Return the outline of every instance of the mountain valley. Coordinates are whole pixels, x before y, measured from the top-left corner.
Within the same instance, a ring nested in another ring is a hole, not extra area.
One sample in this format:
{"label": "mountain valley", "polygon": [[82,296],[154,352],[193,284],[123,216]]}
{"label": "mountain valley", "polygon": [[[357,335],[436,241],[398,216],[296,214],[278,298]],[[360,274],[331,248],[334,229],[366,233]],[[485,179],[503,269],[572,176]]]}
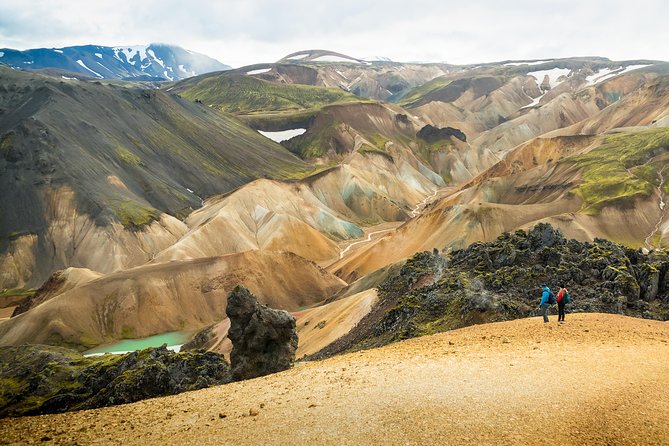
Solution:
{"label": "mountain valley", "polygon": [[[172,332],[190,333],[183,350],[206,350],[230,357],[228,296],[238,285],[250,289],[260,304],[289,312],[295,318],[297,367],[278,375],[204,391],[186,405],[195,408],[212,398],[221,399],[205,430],[208,436],[219,422],[234,425],[234,432],[246,432],[254,420],[264,425],[293,407],[304,422],[313,424],[331,440],[320,414],[326,405],[340,410],[366,380],[374,381],[368,397],[393,402],[393,396],[381,391],[374,370],[410,357],[416,362],[398,372],[409,375],[424,362],[429,369],[466,370],[482,385],[478,366],[527,364],[529,379],[538,384],[539,363],[556,354],[570,365],[577,364],[546,344],[534,345],[541,285],[567,286],[575,296],[568,315],[579,324],[546,328],[549,338],[564,330],[576,340],[566,346],[580,360],[578,374],[587,373],[588,357],[602,338],[590,325],[613,334],[605,349],[624,348],[624,361],[651,361],[624,379],[642,379],[659,374],[651,349],[666,357],[666,322],[669,318],[669,62],[649,60],[614,61],[599,57],[513,61],[468,65],[365,60],[326,50],[300,50],[276,61],[233,69],[180,48],[169,56],[154,44],[131,53],[111,47],[61,49],[69,64],[57,64],[41,53],[0,51],[0,106],[0,349],[38,343],[85,352],[92,348]],[[73,58],[95,50],[124,66],[99,76],[69,76]],[[300,388],[299,379],[317,385],[298,402],[280,399],[278,388]],[[446,394],[432,402],[404,397],[418,389],[399,386],[402,403],[444,408]],[[157,422],[150,413],[167,399],[129,405],[150,426]],[[14,425],[2,420],[12,442],[27,431],[38,432],[29,418]],[[474,440],[464,440],[465,431],[443,432],[465,442],[486,442],[487,423],[472,420],[481,430]],[[390,402],[388,413],[373,422],[384,426],[403,412]],[[17,68],[22,60],[40,55],[52,64]],[[256,415],[231,396],[231,392],[243,392]],[[605,439],[613,438],[614,415],[606,421]],[[542,397],[529,391],[527,414]],[[452,410],[470,413],[471,406],[459,400]],[[424,394],[434,376],[416,383]],[[92,412],[118,418],[117,408]],[[189,422],[179,413],[174,420],[179,429]],[[497,401],[495,394],[487,392],[480,402]],[[505,378],[503,385],[517,388],[516,378]],[[267,399],[258,399],[262,388],[272,388]],[[667,435],[661,426],[653,425],[653,435]],[[577,406],[568,405],[569,416],[576,420]],[[84,424],[85,411],[70,418]],[[48,426],[68,418],[45,418]],[[183,405],[187,395],[169,397]],[[574,432],[575,443],[590,438]],[[583,390],[576,384],[567,389],[574,394]],[[647,401],[650,387],[638,391]],[[642,343],[635,354],[632,338]],[[165,440],[155,431],[147,438]],[[616,403],[602,398],[602,408]],[[193,56],[191,66],[180,58]]]}

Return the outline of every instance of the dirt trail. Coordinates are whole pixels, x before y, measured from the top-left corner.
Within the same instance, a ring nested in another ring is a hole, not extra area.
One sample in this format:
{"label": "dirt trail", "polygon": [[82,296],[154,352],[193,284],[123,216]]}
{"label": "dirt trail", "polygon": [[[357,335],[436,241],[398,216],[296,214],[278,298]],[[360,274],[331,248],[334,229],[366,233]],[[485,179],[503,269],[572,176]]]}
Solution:
{"label": "dirt trail", "polygon": [[371,242],[372,238],[374,235],[386,232],[394,231],[397,228],[388,228],[390,229],[386,229],[370,232],[367,236],[367,238],[362,240],[356,241],[350,244],[344,249],[340,252],[339,260],[340,259],[342,259],[347,252],[354,246],[364,243]]}
{"label": "dirt trail", "polygon": [[667,213],[666,204],[664,200],[664,194],[663,189],[665,181],[664,172],[667,166],[664,166],[659,172],[659,176],[660,180],[659,184],[657,188],[659,197],[659,204],[658,204],[661,214],[659,219],[652,231],[644,241],[644,245],[650,249],[656,248],[651,242],[654,235],[659,231],[662,224],[665,218]]}
{"label": "dirt trail", "polygon": [[529,444],[667,444],[669,440],[669,324],[612,315],[568,315],[567,323],[559,327],[554,318],[546,325],[538,318],[477,326],[302,365],[282,373],[253,380],[128,405],[75,413],[0,420],[0,443],[18,443],[67,444],[206,444]]}
{"label": "dirt trail", "polygon": [[[442,198],[452,193],[455,188],[451,187],[438,189],[421,201],[411,210],[410,215],[412,219],[420,215],[425,208],[429,204],[437,198],[437,195],[441,195]],[[374,235],[394,231],[403,223],[394,222],[393,227],[374,231],[369,233],[365,239],[352,242],[340,251],[339,260],[343,259],[350,249],[357,245],[368,243],[372,241]]]}
{"label": "dirt trail", "polygon": [[431,195],[427,196],[424,200],[417,204],[411,212],[410,214],[411,218],[414,218],[419,215],[422,210],[428,203],[429,202],[435,198],[437,194],[442,190],[440,189],[436,189]]}

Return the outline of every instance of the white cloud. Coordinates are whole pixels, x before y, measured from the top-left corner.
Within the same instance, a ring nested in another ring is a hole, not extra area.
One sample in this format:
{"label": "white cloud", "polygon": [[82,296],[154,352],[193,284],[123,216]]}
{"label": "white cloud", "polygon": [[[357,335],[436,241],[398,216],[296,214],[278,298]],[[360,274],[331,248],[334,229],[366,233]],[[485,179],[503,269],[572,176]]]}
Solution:
{"label": "white cloud", "polygon": [[669,39],[669,29],[664,22],[669,15],[669,2],[646,0],[578,1],[574,0],[514,1],[499,2],[491,0],[462,2],[389,0],[383,3],[360,0],[339,0],[335,2],[252,0],[227,0],[214,2],[206,0],[144,0],[105,2],[46,0],[4,0],[0,5],[0,45],[22,49],[37,47],[56,47],[79,44],[128,45],[156,42],[174,43],[195,51],[202,52],[234,66],[274,61],[291,52],[311,48],[326,48],[359,57],[369,54],[376,54],[403,61],[428,60],[467,63],[524,58],[539,58],[599,55],[616,59],[652,58],[669,60],[669,51],[663,43]]}

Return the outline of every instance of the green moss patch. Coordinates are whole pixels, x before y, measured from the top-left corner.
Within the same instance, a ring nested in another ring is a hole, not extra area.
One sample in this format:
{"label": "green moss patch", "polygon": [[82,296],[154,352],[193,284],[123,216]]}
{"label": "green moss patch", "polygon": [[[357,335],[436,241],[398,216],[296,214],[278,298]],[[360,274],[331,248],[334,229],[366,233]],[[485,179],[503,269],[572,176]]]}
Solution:
{"label": "green moss patch", "polygon": [[124,147],[119,146],[114,150],[119,159],[125,163],[132,166],[136,166],[140,164],[142,160],[138,156],[134,154]]}
{"label": "green moss patch", "polygon": [[[592,243],[569,240],[548,224],[539,224],[528,232],[521,230],[500,235],[495,241],[474,243],[467,248],[441,254],[437,251],[417,253],[405,263],[398,272],[387,277],[378,287],[379,303],[337,347],[339,352],[382,346],[391,342],[471,325],[539,315],[539,305],[543,285],[548,285],[555,293],[560,286],[566,286],[572,294],[568,312],[606,312],[666,321],[669,316],[668,290],[657,287],[669,273],[669,253],[661,250],[648,254],[599,238]],[[327,350],[314,356],[319,358],[337,351]]]}
{"label": "green moss patch", "polygon": [[406,96],[402,98],[399,102],[400,105],[408,105],[417,101],[418,101],[428,94],[432,92],[448,86],[452,81],[443,77],[438,77],[424,84],[409,91]]}
{"label": "green moss patch", "polygon": [[0,298],[19,297],[24,297],[33,295],[35,293],[35,289],[17,288],[6,289],[0,290]]}
{"label": "green moss patch", "polygon": [[120,199],[116,200],[109,200],[109,206],[123,226],[127,229],[139,230],[155,221],[159,219],[160,215],[159,211],[152,207],[144,206],[137,202],[129,199]]}
{"label": "green moss patch", "polygon": [[192,100],[200,100],[204,104],[213,106],[223,111],[238,114],[265,113],[272,111],[295,111],[322,107],[329,104],[360,101],[358,97],[338,89],[303,85],[291,85],[268,82],[249,76],[235,74],[208,77],[181,92],[182,97]]}
{"label": "green moss patch", "polygon": [[616,204],[623,205],[640,196],[649,196],[657,185],[658,178],[657,173],[667,161],[648,162],[669,149],[669,129],[653,129],[639,132],[608,135],[600,146],[585,154],[567,160],[566,162],[573,162],[582,169],[583,183],[575,190],[583,201],[581,212],[590,215],[597,214],[605,205]]}
{"label": "green moss patch", "polygon": [[14,142],[15,138],[15,134],[12,132],[10,132],[6,134],[0,139],[0,152],[5,153],[9,152],[13,147]]}
{"label": "green moss patch", "polygon": [[223,356],[209,352],[191,352],[175,353],[167,350],[165,346],[119,355],[110,354],[93,357],[84,357],[76,352],[65,348],[41,345],[26,345],[18,347],[0,347],[0,417],[54,413],[128,403],[148,398],[182,392],[230,382],[229,367]]}

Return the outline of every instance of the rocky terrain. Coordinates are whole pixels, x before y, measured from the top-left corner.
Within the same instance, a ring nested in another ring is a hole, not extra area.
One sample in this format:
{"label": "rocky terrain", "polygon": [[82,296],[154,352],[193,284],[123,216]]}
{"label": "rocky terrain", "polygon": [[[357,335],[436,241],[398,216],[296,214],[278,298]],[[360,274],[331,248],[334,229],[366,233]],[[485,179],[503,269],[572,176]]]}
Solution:
{"label": "rocky terrain", "polygon": [[669,254],[665,251],[654,251],[649,254],[598,238],[593,243],[567,239],[548,224],[539,224],[527,232],[522,230],[500,235],[495,241],[474,243],[465,249],[451,251],[443,255],[437,251],[415,254],[397,273],[390,276],[378,286],[379,301],[350,332],[313,356],[322,357],[345,351],[381,346],[394,341],[481,323],[516,319],[539,313],[538,305],[544,283],[556,292],[561,287],[569,288],[572,298],[568,312],[605,312],[667,321],[669,317]]}
{"label": "rocky terrain", "polygon": [[270,376],[122,406],[53,415],[0,420],[3,444],[121,443],[126,444],[165,443],[194,444],[289,444],[303,441],[314,444],[422,444],[435,443],[508,445],[513,444],[664,444],[669,438],[669,401],[666,390],[669,383],[665,365],[669,362],[669,326],[664,322],[601,314],[568,315],[565,324],[543,324],[540,317],[481,325],[400,342],[378,349],[372,349],[309,363]]}
{"label": "rocky terrain", "polygon": [[147,349],[120,355],[107,355],[100,357],[85,357],[74,351],[59,347],[40,345],[26,345],[18,347],[0,347],[0,417],[41,414],[86,409],[128,403],[158,396],[174,394],[230,382],[232,378],[229,365],[221,355],[208,352],[173,353],[164,347]]}

